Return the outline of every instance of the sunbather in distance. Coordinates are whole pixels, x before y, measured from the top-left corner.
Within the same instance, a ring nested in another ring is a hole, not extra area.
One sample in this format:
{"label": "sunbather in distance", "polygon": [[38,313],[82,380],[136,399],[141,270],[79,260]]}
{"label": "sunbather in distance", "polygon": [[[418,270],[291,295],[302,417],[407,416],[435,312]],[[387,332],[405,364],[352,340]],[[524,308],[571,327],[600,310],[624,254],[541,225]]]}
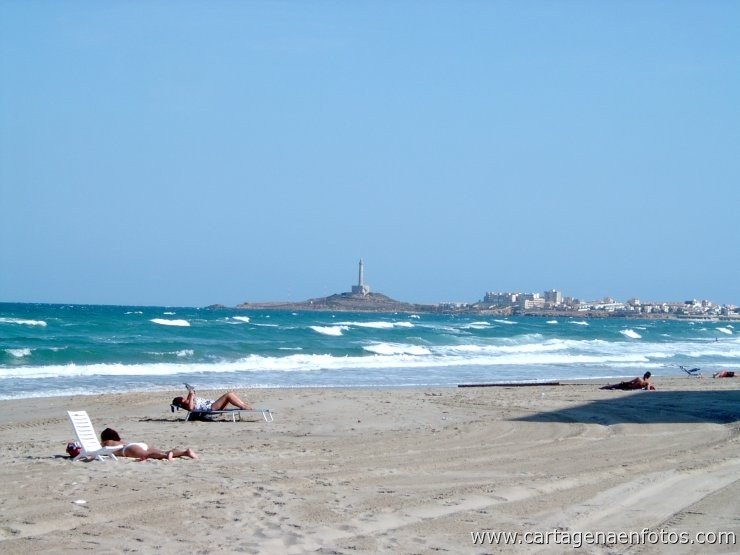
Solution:
{"label": "sunbather in distance", "polygon": [[713,374],[714,379],[715,378],[730,378],[735,376],[735,372],[733,371],[723,370]]}
{"label": "sunbather in distance", "polygon": [[120,450],[115,453],[121,456],[138,459],[141,461],[148,459],[165,459],[170,460],[185,456],[194,459],[198,458],[197,454],[191,449],[173,449],[165,452],[153,447],[150,448],[146,443],[140,442],[128,442],[122,439],[116,431],[110,428],[106,428],[101,433],[101,444],[106,447],[112,447],[121,446]]}
{"label": "sunbather in distance", "polygon": [[615,389],[624,390],[637,390],[641,389],[648,390],[655,390],[655,387],[649,381],[651,374],[649,371],[644,374],[642,378],[638,377],[632,380],[621,382],[617,384],[603,386],[599,389],[613,390]]}
{"label": "sunbather in distance", "polygon": [[233,391],[229,391],[215,400],[207,399],[196,396],[195,390],[192,386],[185,384],[188,389],[188,396],[184,398],[180,396],[173,399],[171,404],[186,410],[197,412],[205,412],[218,411],[226,409],[230,406],[245,410],[251,410],[251,407],[239,398]]}

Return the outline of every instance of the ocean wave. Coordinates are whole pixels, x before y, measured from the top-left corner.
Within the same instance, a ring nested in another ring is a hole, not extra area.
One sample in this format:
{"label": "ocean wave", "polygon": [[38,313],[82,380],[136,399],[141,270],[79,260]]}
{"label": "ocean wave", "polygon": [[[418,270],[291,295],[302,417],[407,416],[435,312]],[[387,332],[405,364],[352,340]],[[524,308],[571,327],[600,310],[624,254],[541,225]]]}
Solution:
{"label": "ocean wave", "polygon": [[404,354],[409,355],[424,356],[432,354],[428,348],[422,346],[402,344],[382,343],[363,346],[363,350],[381,355],[395,355]]}
{"label": "ocean wave", "polygon": [[318,333],[323,335],[334,336],[339,336],[343,335],[343,332],[349,330],[348,326],[344,325],[338,325],[334,326],[310,326],[310,329]]}
{"label": "ocean wave", "polygon": [[250,317],[246,316],[235,316],[230,319],[240,322],[247,323],[251,322],[250,321]]}
{"label": "ocean wave", "polygon": [[425,328],[430,330],[434,333],[438,333],[452,335],[458,335],[462,334],[467,335],[471,335],[470,333],[462,330],[458,327],[448,326],[435,324],[429,325],[423,324],[419,324],[417,327]]}
{"label": "ocean wave", "polygon": [[558,324],[558,321],[556,320],[550,320],[545,323],[549,324]]}
{"label": "ocean wave", "polygon": [[22,358],[31,355],[32,350],[29,348],[22,348],[14,349],[5,349],[5,352],[12,356],[16,358]]}
{"label": "ocean wave", "polygon": [[698,342],[694,341],[655,343],[628,340],[620,341],[563,339],[535,340],[525,343],[500,342],[492,345],[467,344],[461,345],[423,345],[377,342],[362,346],[367,354],[353,356],[322,354],[290,354],[283,356],[252,355],[231,361],[216,358],[211,362],[190,361],[190,349],[176,351],[185,355],[172,362],[122,364],[117,363],[81,364],[62,364],[43,366],[19,366],[11,364],[0,367],[0,381],[7,379],[74,378],[84,379],[93,376],[147,376],[152,377],[194,373],[238,373],[340,371],[388,370],[390,376],[401,370],[414,369],[431,369],[454,377],[455,372],[443,372],[444,368],[467,367],[493,367],[537,368],[538,375],[551,366],[553,375],[567,375],[567,368],[586,368],[592,374],[621,365],[625,367],[650,367],[684,363],[708,358],[722,361],[723,366],[731,366],[735,360],[740,361],[740,340],[733,337],[720,342]]}
{"label": "ocean wave", "polygon": [[728,335],[732,335],[733,333],[733,331],[727,327],[719,327],[715,328],[716,330],[720,332]]}
{"label": "ocean wave", "polygon": [[395,327],[404,327],[408,328],[415,327],[413,323],[404,321],[400,322],[374,321],[367,322],[357,321],[351,321],[347,322],[341,322],[337,325],[376,329],[391,329]]}
{"label": "ocean wave", "polygon": [[182,327],[189,327],[191,323],[186,320],[180,319],[167,319],[155,318],[150,320],[150,322],[160,325]]}
{"label": "ocean wave", "polygon": [[[497,338],[496,341],[502,342],[504,344],[511,344],[516,345],[534,343],[541,343],[543,339],[543,335],[539,333],[531,333],[527,334],[522,334],[514,336]],[[576,341],[582,341],[580,340],[573,340]],[[556,338],[555,341],[559,341]]]}
{"label": "ocean wave", "polygon": [[271,357],[252,355],[237,361],[205,363],[173,363],[123,364],[118,363],[79,365],[75,364],[42,366],[6,367],[0,375],[0,382],[7,379],[82,378],[96,376],[141,376],[156,377],[187,374],[230,373],[292,372],[368,370],[410,368],[431,368],[489,366],[510,366],[525,367],[535,365],[587,365],[635,364],[652,363],[647,357],[634,353],[599,355],[554,353],[515,353],[498,356],[479,355],[475,356],[454,356],[420,355],[401,353],[387,355],[375,354],[362,356],[303,355],[299,354],[282,357]]}
{"label": "ocean wave", "polygon": [[506,320],[498,319],[496,319],[493,321],[502,324],[513,325],[517,324],[517,322]]}
{"label": "ocean wave", "polygon": [[502,345],[486,345],[470,344],[438,346],[430,347],[433,353],[442,356],[450,356],[474,353],[478,355],[484,355],[496,356],[502,354],[509,354],[514,353],[521,354],[541,352],[548,352],[561,351],[573,349],[575,342],[571,341],[555,340],[545,342]]}
{"label": "ocean wave", "polygon": [[476,322],[472,322],[468,324],[461,326],[461,329],[473,329],[477,330],[490,329],[492,324],[486,321],[478,321]]}
{"label": "ocean wave", "polygon": [[183,350],[173,351],[151,352],[147,353],[154,356],[167,357],[174,356],[178,358],[192,357],[194,354],[194,349],[181,349]]}
{"label": "ocean wave", "polygon": [[32,320],[16,318],[12,318],[0,317],[0,323],[34,326],[47,327],[47,321],[37,320]]}
{"label": "ocean wave", "polygon": [[591,325],[587,322],[585,321],[579,321],[572,320],[568,322],[575,325],[585,326],[587,326]]}
{"label": "ocean wave", "polygon": [[633,339],[640,339],[643,337],[632,329],[623,329],[618,332],[626,337]]}

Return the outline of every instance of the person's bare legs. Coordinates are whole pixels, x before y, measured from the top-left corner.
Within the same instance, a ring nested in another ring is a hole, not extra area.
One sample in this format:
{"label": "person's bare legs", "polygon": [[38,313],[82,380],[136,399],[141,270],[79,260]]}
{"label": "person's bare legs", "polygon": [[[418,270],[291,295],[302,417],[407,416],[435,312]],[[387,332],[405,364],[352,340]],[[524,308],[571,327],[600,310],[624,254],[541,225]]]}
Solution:
{"label": "person's bare legs", "polygon": [[173,449],[165,453],[158,449],[154,448],[151,448],[142,454],[144,455],[139,457],[139,461],[143,461],[149,459],[161,460],[166,459],[170,461],[175,458],[179,458],[185,456],[196,460],[199,456],[191,449]]}
{"label": "person's bare legs", "polygon": [[167,453],[167,459],[170,460],[181,457],[185,456],[193,459],[197,459],[198,455],[191,449],[189,448],[184,450],[179,449],[175,449],[171,450]]}
{"label": "person's bare legs", "polygon": [[213,402],[211,406],[211,410],[220,410],[224,409],[227,405],[231,404],[238,408],[250,411],[251,407],[242,401],[233,391],[229,391],[223,395]]}
{"label": "person's bare legs", "polygon": [[159,460],[166,459],[168,458],[168,454],[161,451],[161,450],[154,448],[149,448],[143,455],[139,457],[139,461],[144,461],[148,459],[152,459]]}

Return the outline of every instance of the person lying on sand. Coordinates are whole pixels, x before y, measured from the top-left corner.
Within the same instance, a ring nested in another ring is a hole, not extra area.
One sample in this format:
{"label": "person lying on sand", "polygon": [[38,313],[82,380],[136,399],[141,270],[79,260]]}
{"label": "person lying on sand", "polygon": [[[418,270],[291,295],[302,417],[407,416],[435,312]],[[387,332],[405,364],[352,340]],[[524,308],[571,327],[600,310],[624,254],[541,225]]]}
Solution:
{"label": "person lying on sand", "polygon": [[714,379],[715,378],[730,378],[735,376],[735,372],[733,371],[722,370],[713,374]]}
{"label": "person lying on sand", "polygon": [[644,374],[642,378],[638,377],[632,380],[618,383],[619,384],[607,385],[600,388],[601,389],[612,390],[616,389],[623,390],[637,390],[641,389],[648,390],[655,390],[655,387],[649,382],[651,375],[649,371]]}
{"label": "person lying on sand", "polygon": [[183,409],[196,412],[207,412],[223,410],[227,408],[231,405],[240,409],[249,410],[252,408],[239,398],[233,391],[229,391],[215,400],[207,399],[196,396],[194,388],[188,384],[184,384],[188,390],[188,396],[184,398],[180,396],[176,397],[172,400],[172,404]]}
{"label": "person lying on sand", "polygon": [[129,442],[122,440],[117,432],[110,428],[106,428],[101,433],[101,444],[106,447],[122,446],[120,450],[115,453],[120,456],[139,459],[141,461],[148,459],[155,459],[159,460],[164,459],[170,460],[185,456],[194,459],[198,458],[197,454],[190,448],[184,449],[175,449],[165,452],[153,447],[150,448],[146,443],[140,442]]}

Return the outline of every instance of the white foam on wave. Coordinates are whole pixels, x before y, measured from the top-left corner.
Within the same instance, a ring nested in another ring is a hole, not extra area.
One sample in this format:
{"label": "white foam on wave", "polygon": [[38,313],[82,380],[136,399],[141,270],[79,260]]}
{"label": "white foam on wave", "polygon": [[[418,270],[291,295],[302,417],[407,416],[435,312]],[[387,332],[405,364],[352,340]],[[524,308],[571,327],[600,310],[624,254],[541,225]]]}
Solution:
{"label": "white foam on wave", "polygon": [[250,317],[246,316],[235,316],[230,319],[240,322],[247,323],[251,322],[250,321]]}
{"label": "white foam on wave", "polygon": [[550,320],[545,323],[549,324],[558,324],[558,321],[556,320]]}
{"label": "white foam on wave", "polygon": [[4,349],[8,354],[16,358],[22,358],[31,355],[31,348],[19,348],[17,349]]}
{"label": "white foam on wave", "polygon": [[717,327],[716,330],[720,332],[728,335],[732,335],[733,333],[733,331],[727,327]]}
{"label": "white foam on wave", "polygon": [[521,345],[533,343],[541,343],[543,340],[543,335],[539,333],[530,333],[528,334],[523,334],[510,337],[503,337],[496,339],[506,345]]}
{"label": "white foam on wave", "polygon": [[152,352],[147,353],[149,354],[159,356],[168,357],[173,355],[179,358],[185,358],[190,357],[194,355],[194,349],[184,349],[176,351]]}
{"label": "white foam on wave", "polygon": [[473,322],[460,327],[463,329],[474,329],[479,330],[488,329],[492,326],[489,322],[485,321],[479,321]]}
{"label": "white foam on wave", "polygon": [[175,315],[175,312],[170,311],[166,311],[162,313],[165,315]]}
{"label": "white foam on wave", "polygon": [[182,327],[189,327],[190,323],[186,320],[180,319],[167,319],[155,318],[150,320],[150,322],[160,325]]}
{"label": "white foam on wave", "polygon": [[420,316],[415,314],[411,314],[410,316],[409,314],[409,318],[420,319]]}
{"label": "white foam on wave", "polygon": [[382,343],[374,343],[376,344],[367,345],[362,348],[366,351],[381,355],[410,355],[423,356],[430,355],[431,351],[427,348],[422,346],[402,344]]}
{"label": "white foam on wave", "polygon": [[534,343],[496,345],[479,345],[475,344],[453,345],[433,347],[432,349],[435,354],[447,356],[475,354],[480,355],[499,356],[497,355],[514,353],[521,354],[541,352],[546,352],[563,351],[572,348],[576,342],[567,340],[560,340],[556,339],[550,341]]}
{"label": "white foam on wave", "polygon": [[348,326],[340,325],[335,326],[310,326],[310,329],[320,334],[331,336],[342,336],[344,331],[349,330]]}
{"label": "white foam on wave", "polygon": [[125,315],[138,314],[143,314],[143,312],[141,311],[128,311],[124,313]]}
{"label": "white foam on wave", "polygon": [[405,321],[398,322],[378,321],[360,322],[362,321],[350,321],[348,322],[340,322],[339,325],[346,326],[350,326],[375,329],[391,329],[395,327],[403,327],[408,328],[415,327],[413,323]]}
{"label": "white foam on wave", "polygon": [[590,324],[588,322],[584,321],[570,321],[571,324],[583,326],[589,326]]}
{"label": "white foam on wave", "polygon": [[[433,353],[420,355],[404,352],[392,354],[373,354],[365,356],[342,356],[297,354],[280,357],[267,357],[252,355],[236,361],[207,363],[186,363],[120,364],[64,365],[6,368],[0,376],[0,383],[5,379],[84,378],[95,376],[146,376],[150,377],[191,374],[258,372],[298,372],[389,369],[408,368],[436,368],[469,366],[512,366],[525,367],[530,365],[605,364],[627,363],[636,364],[650,363],[647,357],[636,354],[595,355],[559,353],[515,353],[493,356],[485,354],[458,356],[438,356]],[[420,349],[424,347],[411,346]]]}
{"label": "white foam on wave", "polygon": [[11,324],[23,325],[34,326],[47,327],[47,322],[39,320],[33,320],[14,318],[10,318],[2,317],[0,319],[0,323]]}
{"label": "white foam on wave", "polygon": [[732,366],[728,359],[740,360],[740,339],[733,337],[721,342],[687,341],[656,343],[626,340],[621,341],[562,339],[541,340],[534,335],[525,343],[500,340],[496,345],[482,345],[478,344],[427,346],[393,343],[376,343],[362,347],[368,354],[361,356],[343,356],[300,354],[290,354],[286,356],[266,356],[252,355],[233,361],[189,362],[187,356],[171,362],[136,364],[112,364],[29,366],[5,366],[0,373],[0,385],[6,379],[77,378],[83,380],[91,376],[166,376],[194,373],[232,373],[346,371],[387,370],[392,373],[402,369],[437,369],[463,367],[491,367],[502,368],[508,365],[520,369],[553,365],[561,369],[580,366],[633,367],[660,368],[669,360],[694,360],[706,357],[723,357],[725,366]]}
{"label": "white foam on wave", "polygon": [[632,329],[622,329],[624,330],[620,330],[620,334],[624,335],[626,337],[633,339],[640,339],[643,337]]}
{"label": "white foam on wave", "polygon": [[517,324],[517,322],[506,320],[498,319],[496,319],[493,321],[502,324],[513,325]]}

